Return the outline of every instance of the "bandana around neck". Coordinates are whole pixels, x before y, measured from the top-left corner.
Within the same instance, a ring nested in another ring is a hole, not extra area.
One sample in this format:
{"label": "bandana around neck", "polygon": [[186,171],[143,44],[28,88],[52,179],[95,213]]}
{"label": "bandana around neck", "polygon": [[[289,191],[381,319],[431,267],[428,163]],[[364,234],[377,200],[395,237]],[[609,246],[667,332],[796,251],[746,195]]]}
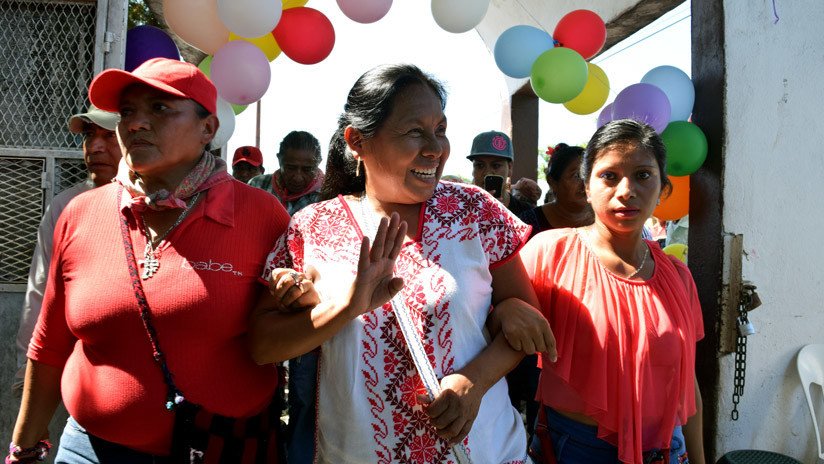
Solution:
{"label": "bandana around neck", "polygon": [[292,193],[287,191],[287,189],[280,182],[281,171],[279,168],[272,176],[272,182],[271,180],[272,189],[280,199],[284,202],[292,201],[310,193],[320,190],[324,180],[324,174],[320,169],[316,169],[315,177],[310,182],[306,188],[299,192]]}
{"label": "bandana around neck", "polygon": [[204,152],[197,164],[184,178],[173,192],[163,189],[147,195],[145,192],[144,185],[138,174],[131,170],[123,158],[121,160],[115,180],[125,188],[131,196],[130,207],[138,213],[146,209],[161,210],[180,208],[187,208],[184,200],[199,192],[207,189],[217,184],[230,180],[225,161],[208,153]]}

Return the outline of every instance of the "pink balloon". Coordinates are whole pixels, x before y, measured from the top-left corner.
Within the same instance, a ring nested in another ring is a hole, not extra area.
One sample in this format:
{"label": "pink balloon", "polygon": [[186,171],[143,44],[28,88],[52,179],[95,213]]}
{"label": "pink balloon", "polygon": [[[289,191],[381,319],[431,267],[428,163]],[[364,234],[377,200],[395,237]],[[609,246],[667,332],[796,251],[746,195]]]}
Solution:
{"label": "pink balloon", "polygon": [[597,122],[597,127],[599,128],[603,126],[609,122],[613,120],[613,103],[610,103],[603,108],[598,117]]}
{"label": "pink balloon", "polygon": [[377,21],[384,17],[388,12],[392,4],[392,0],[337,0],[338,5],[342,12],[350,19],[359,23],[372,23]]}
{"label": "pink balloon", "polygon": [[239,105],[247,105],[260,99],[265,93],[270,83],[271,73],[268,60],[263,52],[252,43],[242,40],[235,40],[229,42],[218,50],[214,55],[211,65],[210,76],[218,91],[220,97],[231,103]]}

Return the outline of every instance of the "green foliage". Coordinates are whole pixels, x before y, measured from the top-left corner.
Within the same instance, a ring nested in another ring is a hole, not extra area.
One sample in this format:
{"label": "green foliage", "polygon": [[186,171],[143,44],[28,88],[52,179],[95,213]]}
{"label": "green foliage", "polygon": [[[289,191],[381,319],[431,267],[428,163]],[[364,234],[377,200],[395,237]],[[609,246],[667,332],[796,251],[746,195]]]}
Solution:
{"label": "green foliage", "polygon": [[130,29],[137,26],[144,25],[149,25],[157,27],[162,27],[160,22],[157,17],[142,0],[129,0],[128,5],[128,17],[127,28]]}

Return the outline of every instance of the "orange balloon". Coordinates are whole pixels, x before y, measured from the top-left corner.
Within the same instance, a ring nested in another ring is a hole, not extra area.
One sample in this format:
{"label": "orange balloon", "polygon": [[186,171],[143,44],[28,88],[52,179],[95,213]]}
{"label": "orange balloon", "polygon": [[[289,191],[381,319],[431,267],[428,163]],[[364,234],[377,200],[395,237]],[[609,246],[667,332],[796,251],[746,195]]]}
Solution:
{"label": "orange balloon", "polygon": [[679,219],[688,214],[689,210],[689,204],[690,176],[667,176],[672,184],[672,192],[668,197],[662,198],[660,203],[653,212],[653,216],[662,221],[671,221]]}

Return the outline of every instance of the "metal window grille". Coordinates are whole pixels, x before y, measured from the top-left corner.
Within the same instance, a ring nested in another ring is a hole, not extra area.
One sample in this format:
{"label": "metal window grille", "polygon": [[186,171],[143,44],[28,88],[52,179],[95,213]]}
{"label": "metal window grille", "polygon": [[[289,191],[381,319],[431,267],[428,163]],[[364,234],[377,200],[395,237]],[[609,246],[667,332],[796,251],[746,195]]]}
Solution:
{"label": "metal window grille", "polygon": [[[104,65],[103,33],[111,25],[103,25],[110,7],[106,0],[0,0],[0,291],[20,291],[25,287],[39,223],[45,207],[57,193],[85,179],[86,173],[80,150],[82,139],[70,133],[66,126],[68,115],[84,111],[87,106],[87,87],[94,73]],[[120,37],[125,21],[121,27],[116,23],[111,30],[115,38]]]}
{"label": "metal window grille", "polygon": [[82,159],[61,158],[55,160],[54,187],[54,193],[57,194],[70,187],[80,182],[84,181],[87,177],[87,170],[85,164]]}
{"label": "metal window grille", "polygon": [[79,141],[66,130],[66,116],[78,112],[86,107],[87,86],[93,76],[96,14],[96,2],[72,1],[3,0],[0,4],[0,63],[0,146],[26,148],[79,148]]}
{"label": "metal window grille", "polygon": [[0,283],[17,283],[26,282],[36,239],[37,229],[43,212],[44,192],[41,186],[41,175],[45,167],[45,159],[26,159],[0,158],[0,198],[14,200],[12,201],[0,201]]}

